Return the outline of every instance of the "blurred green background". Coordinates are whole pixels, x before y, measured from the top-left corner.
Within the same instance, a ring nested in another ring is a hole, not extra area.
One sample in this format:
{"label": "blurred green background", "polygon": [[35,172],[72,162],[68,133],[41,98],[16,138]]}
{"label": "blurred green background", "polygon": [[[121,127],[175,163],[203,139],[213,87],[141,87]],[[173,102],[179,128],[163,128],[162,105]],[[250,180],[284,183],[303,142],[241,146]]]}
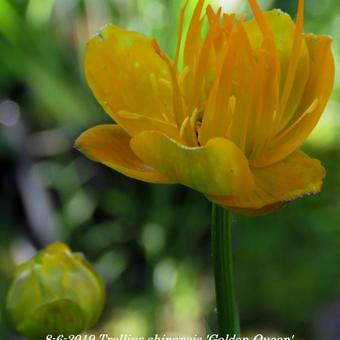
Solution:
{"label": "blurred green background", "polygon": [[[214,324],[214,292],[211,263],[210,238],[210,204],[198,193],[181,186],[150,185],[127,178],[87,159],[72,148],[73,140],[86,128],[109,120],[91,94],[84,80],[82,68],[83,53],[86,42],[104,23],[113,22],[127,29],[138,31],[157,38],[160,45],[173,56],[179,13],[184,1],[159,0],[0,0],[0,275],[0,339],[18,339],[7,318],[4,308],[5,294],[16,265],[33,255],[36,250],[55,240],[67,242],[75,251],[82,251],[95,266],[107,285],[108,297],[103,316],[92,333],[106,332],[115,337],[123,333],[139,336],[158,334],[191,336],[204,334],[205,321]],[[270,216],[251,218],[235,215],[235,255],[236,283],[242,326],[245,334],[288,335],[295,334],[295,340],[338,340],[340,335],[340,173],[338,169],[340,157],[339,74],[337,75],[334,94],[320,123],[304,146],[311,156],[319,158],[328,170],[322,193],[293,202]],[[340,63],[340,2],[336,0],[307,0],[305,31],[333,35],[336,64]],[[278,7],[295,16],[297,1],[275,0],[259,1],[263,8]],[[243,12],[246,8],[246,0],[215,0],[228,10]]]}

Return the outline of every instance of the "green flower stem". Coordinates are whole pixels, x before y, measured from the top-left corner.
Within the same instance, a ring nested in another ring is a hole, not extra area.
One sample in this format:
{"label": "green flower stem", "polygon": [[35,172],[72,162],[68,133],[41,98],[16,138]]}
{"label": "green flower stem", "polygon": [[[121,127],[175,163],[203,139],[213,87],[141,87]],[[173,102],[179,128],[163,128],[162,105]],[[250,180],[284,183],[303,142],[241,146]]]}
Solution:
{"label": "green flower stem", "polygon": [[230,212],[217,205],[213,204],[212,209],[212,245],[214,269],[215,281],[216,297],[219,331],[219,336],[223,337],[236,335],[236,336],[240,336],[240,332],[239,319],[236,305],[234,288],[233,275],[232,250],[232,217]]}

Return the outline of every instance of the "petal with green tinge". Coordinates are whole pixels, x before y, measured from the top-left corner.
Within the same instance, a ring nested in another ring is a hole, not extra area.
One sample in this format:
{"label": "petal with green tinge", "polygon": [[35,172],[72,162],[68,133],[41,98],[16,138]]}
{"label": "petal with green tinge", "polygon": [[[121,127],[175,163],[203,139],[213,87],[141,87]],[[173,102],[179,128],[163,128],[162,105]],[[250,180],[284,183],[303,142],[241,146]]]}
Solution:
{"label": "petal with green tinge", "polygon": [[145,131],[133,137],[130,144],[135,154],[147,164],[149,164],[170,179],[206,194],[225,195],[243,195],[253,188],[254,184],[252,175],[250,171],[247,159],[241,151],[234,143],[229,140],[221,138],[217,138],[211,139],[204,147],[190,147],[181,145],[158,131]]}

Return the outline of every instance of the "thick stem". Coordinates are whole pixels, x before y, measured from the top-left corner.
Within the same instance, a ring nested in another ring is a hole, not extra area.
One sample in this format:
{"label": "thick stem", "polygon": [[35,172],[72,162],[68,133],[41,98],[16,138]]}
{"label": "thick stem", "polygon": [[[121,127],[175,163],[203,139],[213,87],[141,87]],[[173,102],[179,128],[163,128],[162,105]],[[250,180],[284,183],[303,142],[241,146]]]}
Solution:
{"label": "thick stem", "polygon": [[232,249],[232,220],[231,213],[217,205],[213,204],[212,209],[212,245],[214,269],[215,281],[216,297],[219,331],[219,336],[223,337],[237,335],[235,336],[240,336],[239,318],[236,305],[234,289],[233,274]]}

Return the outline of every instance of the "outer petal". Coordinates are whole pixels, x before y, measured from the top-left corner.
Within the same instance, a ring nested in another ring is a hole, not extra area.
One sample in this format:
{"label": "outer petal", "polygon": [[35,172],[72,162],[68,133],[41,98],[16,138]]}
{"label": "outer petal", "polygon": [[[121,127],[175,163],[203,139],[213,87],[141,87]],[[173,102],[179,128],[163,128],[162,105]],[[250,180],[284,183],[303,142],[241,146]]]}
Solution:
{"label": "outer petal", "polygon": [[[256,160],[252,164],[256,166],[266,166],[281,160],[298,148],[299,148],[318,122],[331,94],[334,80],[334,61],[331,48],[331,38],[326,36],[319,36],[308,34],[306,40],[310,57],[310,74],[298,110],[301,119],[297,118],[296,123],[292,122],[290,126],[272,141]],[[312,104],[317,100],[316,106]]]}
{"label": "outer petal", "polygon": [[211,140],[203,147],[189,147],[181,145],[159,132],[155,131],[145,131],[132,138],[130,144],[132,149],[138,157],[148,164],[152,165],[156,169],[172,180],[197,190],[206,194],[225,195],[244,195],[255,186],[249,167],[248,162],[244,155],[236,145],[230,141],[222,138],[215,138]]}
{"label": "outer petal", "polygon": [[280,162],[264,168],[252,168],[256,186],[255,190],[250,195],[246,195],[242,197],[222,196],[208,196],[208,199],[229,208],[237,210],[242,210],[255,213],[259,208],[259,213],[266,213],[276,209],[281,203],[293,200],[303,195],[315,193],[319,192],[322,184],[322,180],[325,175],[325,171],[318,160],[310,158],[300,151],[296,151],[288,157]]}
{"label": "outer petal", "polygon": [[130,141],[130,137],[123,129],[116,125],[98,125],[82,133],[75,142],[75,147],[92,160],[100,162],[129,177],[148,182],[159,183],[173,183],[167,177],[159,173],[154,169],[137,158],[129,146]]}
{"label": "outer petal", "polygon": [[163,120],[166,114],[171,121],[172,115],[172,91],[168,69],[165,63],[154,50],[149,39],[142,35],[134,32],[130,32],[111,24],[103,29],[99,34],[91,39],[86,49],[84,66],[87,80],[94,94],[105,110],[110,116],[119,123],[118,111],[125,111],[137,113],[152,118]]}

